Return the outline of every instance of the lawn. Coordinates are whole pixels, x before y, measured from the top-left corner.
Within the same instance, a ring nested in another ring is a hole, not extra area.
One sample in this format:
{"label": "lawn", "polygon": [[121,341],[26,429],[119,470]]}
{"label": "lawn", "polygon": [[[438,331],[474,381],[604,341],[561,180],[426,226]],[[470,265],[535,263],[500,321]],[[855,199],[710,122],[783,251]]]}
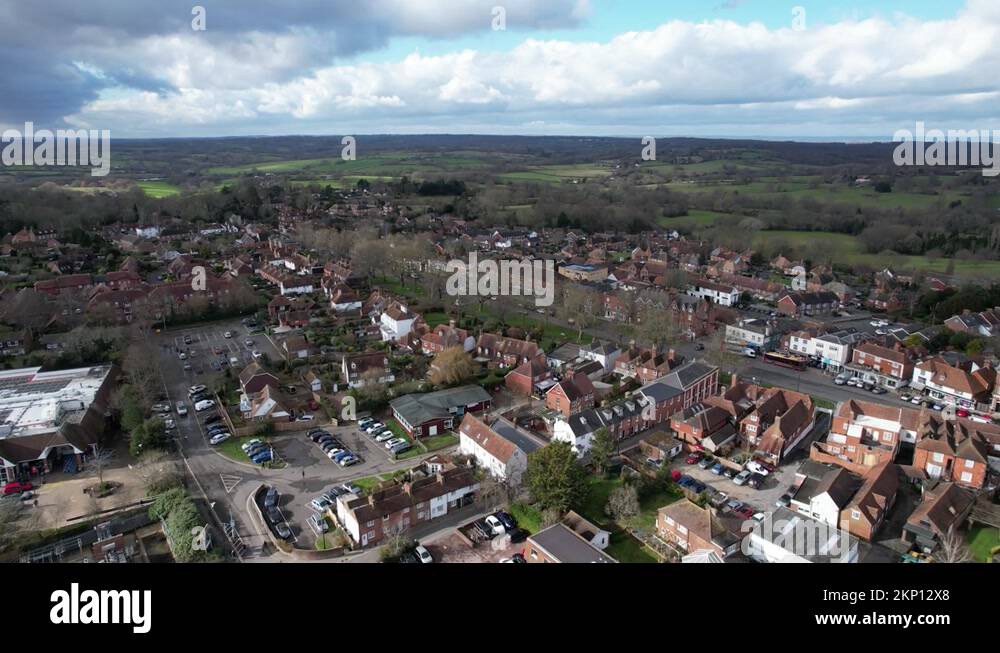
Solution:
{"label": "lawn", "polygon": [[167,197],[175,196],[181,194],[181,189],[174,185],[165,182],[157,181],[139,181],[137,184],[147,196],[157,199]]}
{"label": "lawn", "polygon": [[642,564],[657,563],[658,559],[638,540],[630,534],[621,530],[612,533],[610,544],[606,550],[607,554],[613,557],[620,563],[638,563]]}
{"label": "lawn", "polygon": [[247,463],[251,462],[241,448],[242,444],[253,439],[262,439],[266,442],[270,441],[266,438],[260,438],[256,436],[249,436],[241,438],[230,438],[221,444],[215,447],[216,450],[229,458],[238,462]]}
{"label": "lawn", "polygon": [[412,285],[403,286],[397,278],[381,277],[374,280],[374,284],[394,294],[402,296],[407,298],[414,299],[421,297],[425,294],[424,289],[418,286]]}
{"label": "lawn", "polygon": [[441,312],[431,312],[427,313],[424,313],[423,316],[429,327],[433,329],[442,324],[448,324],[451,318],[448,314]]}
{"label": "lawn", "polygon": [[1000,546],[1000,529],[989,527],[976,527],[969,530],[968,543],[971,554],[976,562],[988,562],[990,559],[990,552],[995,547]]}
{"label": "lawn", "polygon": [[518,526],[532,534],[539,532],[542,528],[542,518],[541,513],[532,507],[523,503],[515,502],[509,506],[509,511],[516,521]]}
{"label": "lawn", "polygon": [[455,434],[450,432],[435,436],[427,437],[420,441],[429,453],[435,451],[459,444],[459,437]]}

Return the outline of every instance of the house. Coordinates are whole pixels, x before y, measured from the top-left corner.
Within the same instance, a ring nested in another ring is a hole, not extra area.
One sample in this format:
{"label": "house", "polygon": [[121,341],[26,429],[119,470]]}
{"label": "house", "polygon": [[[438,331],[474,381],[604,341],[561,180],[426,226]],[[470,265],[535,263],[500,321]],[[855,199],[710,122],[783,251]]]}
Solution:
{"label": "house", "polygon": [[342,381],[351,388],[361,388],[371,383],[380,384],[389,384],[394,382],[395,378],[391,368],[389,355],[384,352],[366,352],[368,353],[346,354],[342,357],[341,375]]}
{"label": "house", "polygon": [[740,433],[743,440],[748,446],[753,447],[756,453],[769,462],[777,464],[810,433],[815,423],[815,404],[809,395],[779,388],[764,389],[749,414],[740,421]]}
{"label": "house", "polygon": [[793,353],[805,355],[819,362],[823,369],[841,371],[852,359],[854,346],[865,339],[867,335],[852,329],[847,329],[820,335],[804,330],[795,331],[788,334],[788,349]]}
{"label": "house", "polygon": [[637,395],[651,401],[655,412],[652,423],[662,423],[678,412],[686,409],[715,393],[718,386],[718,368],[699,361],[692,361],[678,367],[667,375],[645,385],[637,391]]}
{"label": "house", "polygon": [[290,410],[286,407],[287,403],[275,385],[264,385],[260,391],[252,394],[243,393],[240,397],[240,411],[244,419],[250,421],[269,421],[290,420],[292,415]]}
{"label": "house", "polygon": [[832,425],[825,441],[812,443],[810,454],[812,460],[845,466],[860,475],[866,475],[870,469],[894,461],[902,443],[915,444],[920,414],[914,409],[890,406],[877,403],[852,399],[840,404],[833,416]]}
{"label": "house", "polygon": [[842,510],[839,525],[851,534],[863,540],[871,542],[883,523],[888,513],[894,504],[899,486],[900,471],[897,465],[886,463],[871,469],[863,479],[863,484],[849,504]]}
{"label": "house", "polygon": [[598,282],[608,278],[608,268],[604,265],[576,264],[570,264],[559,267],[558,273],[565,278],[577,282]]}
{"label": "house", "polygon": [[413,312],[404,304],[394,300],[381,314],[379,319],[376,323],[379,327],[383,341],[398,342],[410,334],[416,321],[422,317],[418,314]]}
{"label": "house", "polygon": [[546,407],[560,413],[565,417],[594,406],[596,394],[593,383],[586,374],[579,374],[572,371],[567,372],[563,379],[550,388],[546,393],[545,398]]}
{"label": "house", "polygon": [[970,514],[975,504],[975,493],[954,483],[941,482],[931,484],[924,488],[921,502],[907,520],[903,528],[902,537],[903,541],[912,544],[925,553],[931,554],[935,551],[942,540],[958,529]]}
{"label": "house", "polygon": [[685,552],[691,552],[701,550],[710,550],[723,559],[740,551],[741,538],[732,533],[710,507],[701,507],[687,499],[682,499],[659,509],[657,514],[656,529],[660,538],[675,545]]}
{"label": "house", "polygon": [[866,342],[854,347],[851,361],[846,367],[865,381],[889,388],[896,388],[908,385],[913,374],[914,366],[907,353],[901,345],[890,348],[879,345],[873,342]]}
{"label": "house", "polygon": [[305,359],[312,355],[314,350],[308,342],[304,334],[293,334],[281,340],[280,350],[286,360]]}
{"label": "house", "polygon": [[279,379],[273,374],[264,370],[257,362],[252,362],[239,373],[239,378],[241,390],[245,395],[253,395],[259,392],[268,386],[278,387],[280,383]]}
{"label": "house", "polygon": [[683,450],[683,443],[666,430],[655,430],[647,436],[639,443],[640,449],[647,458],[662,463],[671,460],[679,455]]}
{"label": "house", "polygon": [[30,329],[17,330],[17,331],[0,327],[0,356],[5,357],[23,355],[31,350],[33,342],[33,336]]}
{"label": "house", "polygon": [[507,388],[516,395],[527,397],[543,394],[555,384],[552,371],[546,363],[544,352],[520,365],[506,375],[504,380]]}
{"label": "house", "polygon": [[449,348],[459,346],[466,352],[472,352],[476,346],[476,339],[466,330],[457,328],[455,320],[451,320],[448,325],[439,325],[432,331],[422,335],[420,339],[422,352],[426,355],[432,356]]}
{"label": "house", "polygon": [[586,539],[564,523],[560,522],[548,527],[529,537],[526,541],[524,549],[524,557],[528,563],[617,563],[615,559],[602,551]]}
{"label": "house", "polygon": [[684,362],[684,357],[678,354],[672,349],[662,353],[654,349],[646,349],[638,348],[633,345],[616,358],[614,372],[626,378],[634,378],[641,383],[650,383],[666,376]]}
{"label": "house", "polygon": [[[680,441],[687,445],[689,449],[703,448],[715,451],[735,440],[737,432],[730,420],[730,416],[721,408],[714,406],[708,406],[698,403],[673,415],[670,421],[670,427]],[[705,442],[706,437],[709,441]]]}
{"label": "house", "polygon": [[910,386],[917,391],[924,390],[931,397],[943,403],[966,409],[990,409],[991,399],[996,382],[996,372],[991,365],[980,366],[971,360],[958,365],[952,365],[940,357],[934,357],[914,365]]}
{"label": "house", "polygon": [[405,533],[415,526],[443,517],[451,511],[473,504],[479,485],[473,469],[453,466],[416,478],[398,482],[388,487],[382,487],[363,497],[352,494],[339,496],[336,505],[336,517],[339,524],[358,546],[365,548],[379,545],[388,537],[398,533]]}
{"label": "house", "polygon": [[963,486],[978,489],[984,487],[989,471],[989,457],[996,444],[1000,444],[1000,426],[983,424],[962,419],[948,420],[925,414],[917,429],[918,440],[914,451],[913,466],[926,473],[929,478],[953,482]]}
{"label": "house", "polygon": [[740,320],[734,324],[726,325],[725,334],[725,343],[729,349],[740,349],[751,348],[760,352],[774,351],[777,347],[781,340],[782,334],[776,321],[754,318]]}
{"label": "house", "polygon": [[310,369],[302,377],[310,391],[314,393],[323,393],[323,380],[315,371]]}
{"label": "house", "polygon": [[498,480],[509,483],[513,486],[519,486],[527,466],[527,456],[541,447],[542,443],[533,436],[522,430],[512,423],[502,418],[488,422],[471,414],[466,414],[458,428],[459,438],[459,452],[475,458],[479,467],[487,471]]}
{"label": "house", "polygon": [[611,532],[600,528],[574,511],[570,510],[563,517],[561,522],[580,536],[594,547],[602,551],[606,550],[610,544]]}
{"label": "house", "polygon": [[718,305],[729,307],[735,306],[740,302],[741,293],[739,289],[733,286],[703,279],[696,279],[691,282],[687,289],[687,294],[693,296],[706,299]]}
{"label": "house", "polygon": [[548,365],[555,370],[560,372],[566,369],[573,362],[580,358],[581,346],[574,343],[565,343],[546,355]]}
{"label": "house", "polygon": [[621,353],[620,348],[615,344],[609,341],[602,341],[596,338],[591,344],[580,346],[579,351],[579,355],[582,359],[600,362],[605,371],[609,373],[615,369],[615,363]]}
{"label": "house", "polygon": [[760,524],[751,526],[742,549],[751,560],[764,563],[857,563],[859,556],[859,540],[846,531],[782,507],[778,507],[767,515]]}
{"label": "house", "polygon": [[565,418],[559,417],[554,423],[552,429],[552,440],[567,442],[578,456],[583,456],[590,452],[596,432],[603,428],[607,429],[613,441],[620,441],[653,426],[656,422],[651,419],[655,414],[651,401],[641,396],[635,396],[604,407],[588,409]]}
{"label": "house", "polygon": [[475,350],[477,358],[486,362],[492,367],[516,367],[536,357],[541,351],[537,343],[528,340],[524,340],[488,333],[484,333],[478,337]]}
{"label": "house", "polygon": [[796,473],[794,487],[788,508],[797,513],[811,517],[832,527],[839,527],[841,514],[851,501],[862,485],[861,477],[842,467],[808,461],[804,461]]}
{"label": "house", "polygon": [[840,301],[834,293],[827,291],[817,291],[815,292],[786,292],[777,301],[778,312],[784,315],[797,318],[808,316],[827,314],[836,309],[839,305]]}
{"label": "house", "polygon": [[975,336],[986,337],[991,337],[1000,333],[1000,306],[975,313],[967,309],[960,314],[950,317],[944,321],[944,325],[951,331],[965,333]]}
{"label": "house", "polygon": [[410,394],[391,400],[390,405],[393,416],[410,436],[416,437],[433,436],[453,428],[456,418],[462,418],[467,413],[475,413],[490,410],[492,397],[479,385],[466,385],[424,394]]}

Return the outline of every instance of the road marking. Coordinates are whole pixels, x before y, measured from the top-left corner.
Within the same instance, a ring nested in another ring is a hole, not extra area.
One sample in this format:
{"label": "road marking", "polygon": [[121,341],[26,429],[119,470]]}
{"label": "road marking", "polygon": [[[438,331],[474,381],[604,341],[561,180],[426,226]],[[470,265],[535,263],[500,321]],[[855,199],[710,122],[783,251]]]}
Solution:
{"label": "road marking", "polygon": [[229,474],[220,474],[220,478],[227,494],[230,494],[237,485],[242,481],[243,477]]}

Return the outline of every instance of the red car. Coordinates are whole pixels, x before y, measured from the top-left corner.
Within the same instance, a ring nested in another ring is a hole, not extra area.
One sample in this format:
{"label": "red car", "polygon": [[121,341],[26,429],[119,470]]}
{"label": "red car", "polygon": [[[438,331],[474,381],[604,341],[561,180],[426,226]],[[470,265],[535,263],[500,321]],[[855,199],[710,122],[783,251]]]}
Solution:
{"label": "red car", "polygon": [[696,464],[701,460],[703,456],[698,452],[694,452],[687,457],[686,462],[688,464]]}
{"label": "red car", "polygon": [[20,494],[27,491],[33,490],[33,484],[29,482],[12,482],[5,485],[3,489],[3,495]]}
{"label": "red car", "polygon": [[751,519],[754,514],[754,510],[748,506],[744,505],[738,509],[734,511],[740,518],[744,520]]}

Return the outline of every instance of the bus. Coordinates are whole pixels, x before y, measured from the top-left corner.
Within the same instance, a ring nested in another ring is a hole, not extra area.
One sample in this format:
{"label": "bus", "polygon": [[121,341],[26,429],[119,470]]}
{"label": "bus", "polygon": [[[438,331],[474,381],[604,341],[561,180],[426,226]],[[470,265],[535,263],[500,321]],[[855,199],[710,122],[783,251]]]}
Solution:
{"label": "bus", "polygon": [[768,352],[763,355],[765,362],[779,366],[797,370],[805,370],[808,364],[808,359],[804,357],[792,354],[784,354],[776,352]]}

